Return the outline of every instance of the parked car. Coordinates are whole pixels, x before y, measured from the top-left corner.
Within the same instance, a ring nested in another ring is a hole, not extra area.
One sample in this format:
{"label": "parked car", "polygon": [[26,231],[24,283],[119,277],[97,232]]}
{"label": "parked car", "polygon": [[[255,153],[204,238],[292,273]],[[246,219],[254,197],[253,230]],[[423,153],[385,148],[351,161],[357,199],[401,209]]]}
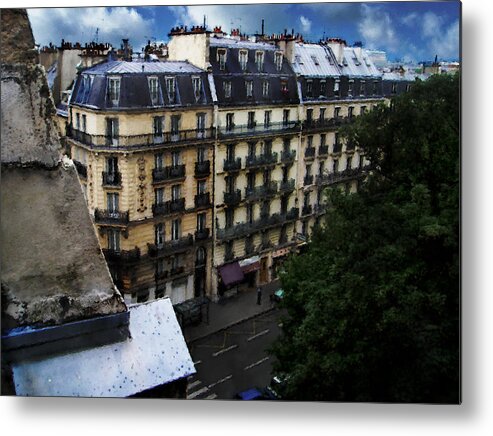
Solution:
{"label": "parked car", "polygon": [[235,398],[242,400],[273,400],[277,398],[266,389],[260,388],[251,388],[236,394]]}
{"label": "parked car", "polygon": [[270,396],[277,400],[283,399],[285,396],[286,383],[287,377],[280,375],[275,375],[271,380],[270,385],[266,387],[266,389]]}
{"label": "parked car", "polygon": [[283,289],[281,288],[277,290],[272,294],[270,296],[270,300],[273,302],[279,302],[283,299],[284,293]]}

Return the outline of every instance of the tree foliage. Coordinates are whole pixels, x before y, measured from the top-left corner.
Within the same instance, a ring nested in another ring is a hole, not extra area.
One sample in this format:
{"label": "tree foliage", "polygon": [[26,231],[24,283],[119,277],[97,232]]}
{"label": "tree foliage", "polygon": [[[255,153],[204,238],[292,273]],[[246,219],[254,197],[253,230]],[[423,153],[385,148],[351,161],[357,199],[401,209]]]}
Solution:
{"label": "tree foliage", "polygon": [[417,82],[408,93],[395,98],[390,105],[380,105],[359,119],[343,133],[366,151],[372,170],[366,181],[355,194],[346,194],[337,188],[327,192],[328,208],[323,224],[315,229],[306,253],[288,259],[281,277],[287,314],[283,322],[283,333],[271,350],[276,358],[274,370],[287,375],[287,398],[301,400],[399,402],[454,403],[459,401],[460,276],[459,223],[459,136],[459,80],[457,76],[433,76],[425,82]]}

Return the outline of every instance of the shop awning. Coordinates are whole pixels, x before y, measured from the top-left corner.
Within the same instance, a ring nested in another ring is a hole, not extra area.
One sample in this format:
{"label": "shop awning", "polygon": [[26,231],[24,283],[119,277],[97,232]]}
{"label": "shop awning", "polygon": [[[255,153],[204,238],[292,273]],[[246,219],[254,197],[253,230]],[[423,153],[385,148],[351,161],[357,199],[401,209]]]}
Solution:
{"label": "shop awning", "polygon": [[233,285],[242,282],[244,279],[244,275],[242,270],[238,262],[233,263],[229,264],[219,267],[219,272],[223,281],[224,285],[227,286]]}
{"label": "shop awning", "polygon": [[256,271],[260,269],[260,257],[258,256],[254,256],[249,258],[239,261],[239,264],[244,274],[250,273]]}

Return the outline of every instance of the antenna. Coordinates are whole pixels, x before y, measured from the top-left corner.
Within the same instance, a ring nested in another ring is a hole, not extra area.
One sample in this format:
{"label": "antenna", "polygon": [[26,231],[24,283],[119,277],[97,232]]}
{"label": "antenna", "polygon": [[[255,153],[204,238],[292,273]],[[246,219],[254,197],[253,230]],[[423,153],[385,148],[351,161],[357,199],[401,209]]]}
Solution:
{"label": "antenna", "polygon": [[206,16],[204,13],[203,22],[203,26],[205,30],[206,27]]}
{"label": "antenna", "polygon": [[97,43],[98,43],[99,27],[97,27],[95,33],[94,41]]}

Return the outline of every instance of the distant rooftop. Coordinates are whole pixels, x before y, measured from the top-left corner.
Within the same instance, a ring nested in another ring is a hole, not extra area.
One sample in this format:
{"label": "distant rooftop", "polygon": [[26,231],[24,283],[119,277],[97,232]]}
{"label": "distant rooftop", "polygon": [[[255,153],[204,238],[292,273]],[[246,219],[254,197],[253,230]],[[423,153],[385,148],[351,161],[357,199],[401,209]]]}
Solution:
{"label": "distant rooftop", "polygon": [[258,49],[274,51],[278,49],[273,45],[268,43],[262,42],[256,42],[249,40],[244,40],[232,38],[224,37],[211,37],[210,42],[210,46],[217,47],[237,48],[252,49]]}
{"label": "distant rooftop", "polygon": [[203,70],[185,61],[157,61],[150,62],[138,61],[134,62],[124,61],[115,61],[104,62],[85,70],[84,72],[97,75],[114,74],[138,74],[147,73],[151,74],[164,73],[202,73]]}

